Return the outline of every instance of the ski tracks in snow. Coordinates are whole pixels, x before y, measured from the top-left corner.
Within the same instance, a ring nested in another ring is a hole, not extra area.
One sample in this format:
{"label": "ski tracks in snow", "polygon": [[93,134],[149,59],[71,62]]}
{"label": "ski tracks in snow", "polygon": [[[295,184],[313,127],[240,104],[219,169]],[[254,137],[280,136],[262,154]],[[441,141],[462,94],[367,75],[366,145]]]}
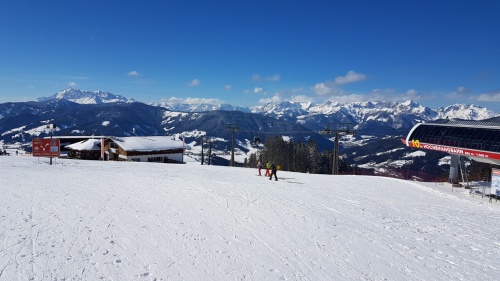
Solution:
{"label": "ski tracks in snow", "polygon": [[[277,182],[255,176],[246,169],[207,166],[198,168],[184,166],[137,163],[95,163],[72,161],[60,161],[71,164],[47,168],[31,163],[29,180],[23,180],[16,167],[5,167],[5,176],[0,183],[2,194],[0,212],[0,279],[61,280],[65,279],[88,280],[110,279],[123,280],[204,280],[397,280],[405,279],[418,280],[440,279],[453,280],[496,280],[500,270],[493,261],[499,259],[500,243],[491,243],[500,231],[500,212],[489,207],[441,195],[422,187],[414,187],[400,181],[370,177],[304,175],[281,172]],[[78,165],[90,165],[89,170]]]}

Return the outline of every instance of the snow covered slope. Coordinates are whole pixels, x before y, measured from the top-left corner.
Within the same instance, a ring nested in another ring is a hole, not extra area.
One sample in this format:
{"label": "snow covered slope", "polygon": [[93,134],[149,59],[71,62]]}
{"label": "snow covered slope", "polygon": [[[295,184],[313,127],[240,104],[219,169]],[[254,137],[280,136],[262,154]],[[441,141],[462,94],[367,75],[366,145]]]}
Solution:
{"label": "snow covered slope", "polygon": [[50,167],[48,159],[23,156],[0,156],[0,166],[3,170],[0,185],[0,280],[300,280],[500,280],[500,268],[494,262],[500,260],[500,245],[497,238],[500,231],[500,203],[489,203],[411,182],[379,177],[315,175],[278,172],[279,182],[255,175],[257,170],[195,164],[175,165],[165,164],[58,160]]}

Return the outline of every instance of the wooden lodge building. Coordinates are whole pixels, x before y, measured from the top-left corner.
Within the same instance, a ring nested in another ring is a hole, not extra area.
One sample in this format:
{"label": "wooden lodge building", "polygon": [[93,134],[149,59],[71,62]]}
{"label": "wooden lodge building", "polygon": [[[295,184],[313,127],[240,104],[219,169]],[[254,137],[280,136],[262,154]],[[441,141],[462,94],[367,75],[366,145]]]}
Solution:
{"label": "wooden lodge building", "polygon": [[182,141],[173,139],[173,136],[150,136],[144,137],[137,136],[133,137],[124,137],[120,138],[116,137],[111,137],[104,140],[104,160],[121,161],[148,162],[175,163],[183,163],[184,149],[189,149],[189,146],[185,145]]}
{"label": "wooden lodge building", "polygon": [[101,157],[101,139],[88,139],[84,140],[65,146],[68,151],[67,156],[68,158],[72,158],[88,160],[99,160]]}
{"label": "wooden lodge building", "polygon": [[[68,144],[63,147],[67,152],[67,157],[72,158],[86,160],[98,160],[100,159],[112,161],[158,162],[163,163],[183,163],[184,149],[190,149],[189,145],[184,145],[181,140],[176,140],[171,136],[145,136],[123,137],[111,137],[81,137],[78,139],[69,139],[72,137],[62,137]],[[71,142],[77,140],[77,142],[72,143]],[[104,144],[103,149],[100,148]]]}

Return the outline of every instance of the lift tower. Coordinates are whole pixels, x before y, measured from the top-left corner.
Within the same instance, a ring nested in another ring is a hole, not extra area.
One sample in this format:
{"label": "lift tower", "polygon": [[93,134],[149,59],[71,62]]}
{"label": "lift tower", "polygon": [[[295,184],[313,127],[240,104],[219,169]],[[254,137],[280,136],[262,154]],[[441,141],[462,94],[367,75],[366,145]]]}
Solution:
{"label": "lift tower", "polygon": [[211,165],[212,155],[212,148],[214,141],[212,138],[207,138],[203,137],[201,143],[201,165],[204,165],[204,144],[208,143],[209,144],[208,159],[208,165]]}
{"label": "lift tower", "polygon": [[234,134],[236,131],[240,131],[240,129],[239,125],[230,123],[232,124],[226,124],[226,131],[230,131],[232,134],[232,144],[231,155],[231,159],[230,166],[234,166],[234,145],[235,147],[234,140]]}
{"label": "lift tower", "polygon": [[333,156],[332,175],[338,175],[339,165],[339,136],[340,134],[345,135],[354,135],[355,133],[356,132],[350,129],[351,123],[336,123],[335,129],[332,129],[331,127],[324,130],[319,131],[320,134],[325,135],[334,135],[335,137],[335,142],[333,152]]}

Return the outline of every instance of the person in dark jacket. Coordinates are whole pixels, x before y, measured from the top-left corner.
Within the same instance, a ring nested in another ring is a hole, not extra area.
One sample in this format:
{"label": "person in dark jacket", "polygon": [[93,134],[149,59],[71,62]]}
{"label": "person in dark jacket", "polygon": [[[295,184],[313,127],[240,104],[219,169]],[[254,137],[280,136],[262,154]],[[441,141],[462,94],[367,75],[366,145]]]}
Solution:
{"label": "person in dark jacket", "polygon": [[276,182],[278,180],[277,176],[276,172],[277,174],[277,167],[275,163],[273,162],[271,165],[271,172],[269,180],[271,180],[273,175],[274,175],[275,179]]}

